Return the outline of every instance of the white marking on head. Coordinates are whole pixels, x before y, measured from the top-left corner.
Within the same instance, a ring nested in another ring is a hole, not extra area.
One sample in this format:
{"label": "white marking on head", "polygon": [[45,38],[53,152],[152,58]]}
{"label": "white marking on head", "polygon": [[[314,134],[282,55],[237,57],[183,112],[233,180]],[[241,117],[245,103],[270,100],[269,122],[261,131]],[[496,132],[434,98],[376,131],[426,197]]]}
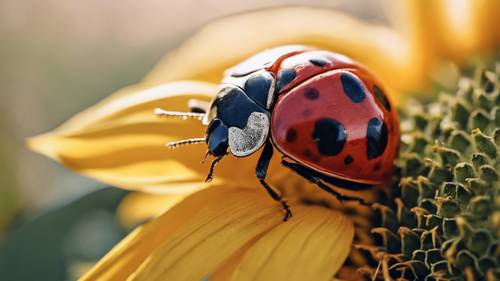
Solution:
{"label": "white marking on head", "polygon": [[247,156],[258,150],[265,142],[267,138],[269,131],[270,122],[269,117],[267,114],[259,112],[252,112],[249,117],[246,125],[244,129],[240,129],[236,127],[230,127],[228,135],[229,141],[229,146],[232,154],[238,157],[242,157]]}
{"label": "white marking on head", "polygon": [[266,103],[267,109],[270,109],[272,105],[272,103],[274,99],[274,94],[275,90],[276,80],[273,74],[272,76],[272,80],[270,88],[268,93],[267,100],[267,105]]}

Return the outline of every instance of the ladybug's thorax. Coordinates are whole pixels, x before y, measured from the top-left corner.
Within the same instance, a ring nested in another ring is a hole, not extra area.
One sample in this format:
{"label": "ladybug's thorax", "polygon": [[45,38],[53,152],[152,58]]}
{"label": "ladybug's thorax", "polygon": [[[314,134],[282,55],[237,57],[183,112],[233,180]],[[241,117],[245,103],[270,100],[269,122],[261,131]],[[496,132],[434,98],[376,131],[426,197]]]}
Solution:
{"label": "ladybug's thorax", "polygon": [[[244,86],[243,88],[236,84],[226,82],[221,85],[221,89],[212,102],[209,110],[204,118],[204,122],[208,123],[207,140],[210,148],[211,139],[223,139],[227,140],[227,147],[234,156],[241,157],[247,156],[258,150],[267,140],[270,127],[270,115],[268,108],[272,99],[274,90],[274,79],[272,75],[263,72],[256,74],[252,74],[244,80]],[[210,130],[213,124],[225,128],[225,133],[224,138],[213,136],[215,131]]]}

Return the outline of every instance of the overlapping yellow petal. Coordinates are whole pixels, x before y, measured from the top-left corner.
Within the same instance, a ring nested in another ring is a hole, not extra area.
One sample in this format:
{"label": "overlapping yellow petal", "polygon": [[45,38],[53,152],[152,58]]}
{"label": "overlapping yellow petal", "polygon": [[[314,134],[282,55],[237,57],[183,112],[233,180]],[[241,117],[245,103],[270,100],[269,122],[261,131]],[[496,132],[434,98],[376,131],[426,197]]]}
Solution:
{"label": "overlapping yellow petal", "polygon": [[261,235],[273,227],[282,222],[282,211],[279,204],[274,202],[263,193],[245,189],[237,189],[231,192],[219,193],[221,197],[214,200],[201,210],[198,216],[194,217],[190,223],[178,231],[154,252],[147,259],[133,276],[132,280],[176,280],[181,281],[200,280],[204,277],[209,275],[216,269],[218,265],[254,237]]}
{"label": "overlapping yellow petal", "polygon": [[233,273],[231,280],[318,280],[330,280],[342,265],[350,250],[354,229],[348,218],[339,213],[322,207],[302,206],[295,206],[294,211],[296,215],[289,223],[282,224],[272,230],[248,250]]}
{"label": "overlapping yellow petal", "polygon": [[[228,17],[216,21],[206,26],[177,50],[167,55],[145,79],[146,83],[155,84],[178,79],[196,79],[214,82],[218,82],[227,68],[262,50],[285,44],[305,44],[343,53],[365,64],[393,89],[397,90],[399,95],[405,91],[414,91],[425,87],[437,64],[443,59],[453,59],[459,62],[470,56],[498,50],[500,43],[499,18],[496,13],[500,7],[499,1],[491,0],[447,0],[425,1],[418,0],[400,1],[389,1],[383,1],[390,11],[388,20],[393,23],[393,27],[381,26],[362,21],[337,11],[323,8],[299,7],[286,7],[262,10]],[[399,102],[403,96],[397,96],[395,100]]]}
{"label": "overlapping yellow petal", "polygon": [[125,280],[158,248],[176,231],[191,222],[192,218],[207,207],[211,207],[215,209],[223,209],[223,206],[217,206],[220,202],[226,192],[230,192],[231,188],[215,186],[213,188],[204,190],[193,194],[161,216],[144,225],[137,228],[118,244],[85,275],[80,280],[120,281]]}
{"label": "overlapping yellow petal", "polygon": [[432,1],[410,0],[406,1],[385,1],[390,12],[390,18],[409,44],[415,57],[422,60],[427,66],[429,72],[438,60],[451,59],[459,62],[471,57],[487,53],[495,52],[500,47],[500,29],[496,28],[500,25],[500,19],[497,14],[500,7],[500,2],[495,0],[439,0]]}
{"label": "overlapping yellow petal", "polygon": [[302,44],[309,45],[346,54],[368,66],[393,88],[407,88],[422,85],[422,65],[409,60],[408,47],[397,33],[386,27],[365,23],[340,12],[328,9],[300,7],[286,7],[282,8],[269,9],[227,17],[216,21],[208,25],[186,42],[177,50],[171,53],[146,77],[144,82],[152,85],[166,81],[170,81],[182,79],[194,79],[213,82],[218,82],[226,69],[254,54],[265,49],[287,44]]}
{"label": "overlapping yellow petal", "polygon": [[[218,280],[306,280],[329,280],[338,270],[348,254],[353,235],[353,227],[351,222],[337,211],[320,207],[300,205],[292,202],[294,217],[286,223],[282,222],[283,213],[280,205],[275,203],[259,186],[254,189],[214,186],[191,195],[161,216],[136,230],[121,242],[96,265],[82,280],[164,280],[202,280],[205,276]],[[225,270],[227,274],[220,274]]]}

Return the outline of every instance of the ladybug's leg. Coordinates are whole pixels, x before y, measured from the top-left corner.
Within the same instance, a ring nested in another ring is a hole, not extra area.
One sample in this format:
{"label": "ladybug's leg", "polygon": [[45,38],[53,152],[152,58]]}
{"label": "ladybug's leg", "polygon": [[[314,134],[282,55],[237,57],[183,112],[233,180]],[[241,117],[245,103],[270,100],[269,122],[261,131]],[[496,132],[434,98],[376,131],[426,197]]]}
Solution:
{"label": "ladybug's leg", "polygon": [[286,222],[292,215],[291,211],[286,201],[282,197],[279,191],[269,185],[265,180],[267,173],[268,167],[272,157],[273,153],[273,147],[272,143],[268,140],[265,144],[264,148],[259,158],[256,168],[256,176],[261,184],[266,190],[273,199],[281,203],[285,212],[283,219]]}
{"label": "ladybug's leg", "polygon": [[288,168],[289,168],[310,182],[316,185],[320,188],[329,193],[333,195],[340,201],[356,201],[363,205],[370,206],[371,204],[366,203],[363,199],[355,197],[344,195],[335,190],[331,187],[323,182],[321,176],[316,174],[312,172],[306,167],[297,163],[292,163],[282,159],[281,164]]}
{"label": "ladybug's leg", "polygon": [[216,157],[212,162],[210,167],[209,172],[205,180],[205,182],[210,182],[214,179],[213,178],[215,167],[222,158],[224,156],[218,156],[220,157]]}

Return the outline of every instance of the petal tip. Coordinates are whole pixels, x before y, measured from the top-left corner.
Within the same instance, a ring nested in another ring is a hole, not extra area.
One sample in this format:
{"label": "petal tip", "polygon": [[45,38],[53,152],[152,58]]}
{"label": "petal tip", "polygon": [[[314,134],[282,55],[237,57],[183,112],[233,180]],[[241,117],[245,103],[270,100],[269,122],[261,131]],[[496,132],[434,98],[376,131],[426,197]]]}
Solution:
{"label": "petal tip", "polygon": [[57,149],[49,134],[41,134],[43,135],[39,135],[25,139],[25,144],[28,149],[46,156],[57,160],[57,155],[56,151]]}

